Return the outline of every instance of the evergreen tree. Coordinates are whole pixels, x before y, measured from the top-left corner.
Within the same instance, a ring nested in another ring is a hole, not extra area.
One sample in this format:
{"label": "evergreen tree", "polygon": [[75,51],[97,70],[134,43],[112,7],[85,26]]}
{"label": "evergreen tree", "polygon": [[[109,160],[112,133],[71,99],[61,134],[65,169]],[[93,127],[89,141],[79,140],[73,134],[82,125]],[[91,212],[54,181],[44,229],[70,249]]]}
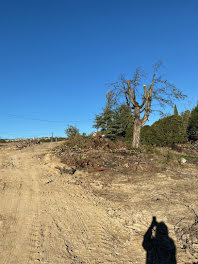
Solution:
{"label": "evergreen tree", "polygon": [[141,143],[144,145],[153,145],[155,144],[156,146],[156,141],[154,137],[154,131],[153,127],[149,126],[150,125],[146,125],[142,127],[141,132]]}
{"label": "evergreen tree", "polygon": [[198,140],[198,104],[192,111],[190,116],[189,118],[189,122],[187,130],[188,131],[189,139],[193,141],[194,141]]}
{"label": "evergreen tree", "polygon": [[174,115],[177,116],[179,115],[178,112],[176,104],[174,107]]}
{"label": "evergreen tree", "polygon": [[148,143],[152,142],[152,144],[159,146],[172,146],[177,143],[182,143],[184,142],[183,129],[183,125],[181,116],[174,117],[176,116],[174,115],[167,117],[159,120],[155,122],[147,132],[148,138],[146,139]]}
{"label": "evergreen tree", "polygon": [[[176,104],[174,107],[174,113],[172,117],[172,123],[171,123],[173,127],[174,130],[178,125],[177,138],[179,140],[175,140],[178,141],[174,143],[183,143],[187,141],[187,137],[186,137],[187,135],[186,130],[184,126],[183,119],[183,117],[179,115]],[[186,118],[186,114],[185,116],[184,120]]]}
{"label": "evergreen tree", "polygon": [[119,137],[124,137],[126,136],[126,132],[129,127],[132,128],[133,124],[133,117],[131,113],[131,111],[127,105],[123,104],[121,106],[116,108],[114,111],[113,117],[111,121],[108,125],[107,128],[106,132],[106,136],[112,139],[115,139]]}
{"label": "evergreen tree", "polygon": [[188,130],[187,132],[188,127],[189,119],[191,112],[189,110],[185,110],[187,111],[181,113],[182,120],[183,126],[183,133],[184,141],[187,142],[188,140]]}
{"label": "evergreen tree", "polygon": [[105,107],[100,115],[96,115],[95,119],[95,123],[93,127],[98,128],[96,129],[101,129],[105,136],[113,140],[119,137],[124,137],[126,136],[126,132],[129,127],[132,128],[133,124],[133,117],[131,111],[131,110],[127,105],[123,104],[117,107],[115,105],[114,96],[112,92],[110,92],[106,95],[107,101],[106,105]]}
{"label": "evergreen tree", "polygon": [[141,143],[144,144],[149,144],[159,146],[167,146],[171,147],[175,144],[182,143],[186,142],[186,123],[188,119],[188,112],[184,113],[183,117],[179,115],[177,109],[176,105],[175,104],[174,111],[174,115],[170,116],[160,119],[157,121],[151,126],[145,126],[142,128],[141,135]]}
{"label": "evergreen tree", "polygon": [[177,143],[184,143],[186,140],[186,128],[184,128],[184,122],[186,126],[187,116],[188,112],[184,113],[181,117],[178,113],[176,105],[175,104],[174,110],[174,114],[171,116],[166,117],[161,119],[157,121],[151,126],[145,126],[142,128],[141,135],[141,142],[144,144],[150,144],[160,146],[172,146]]}
{"label": "evergreen tree", "polygon": [[115,102],[113,98],[114,96],[112,92],[108,92],[106,96],[107,102],[105,107],[100,115],[96,115],[95,120],[95,124],[92,126],[98,129],[101,129],[102,132],[105,132],[112,121],[114,113],[114,109]]}

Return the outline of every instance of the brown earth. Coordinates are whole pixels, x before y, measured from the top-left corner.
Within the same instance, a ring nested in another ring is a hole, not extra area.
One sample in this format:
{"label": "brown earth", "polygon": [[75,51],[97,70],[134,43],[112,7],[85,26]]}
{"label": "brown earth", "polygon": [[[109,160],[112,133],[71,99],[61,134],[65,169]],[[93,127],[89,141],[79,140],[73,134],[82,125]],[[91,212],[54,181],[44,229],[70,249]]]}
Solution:
{"label": "brown earth", "polygon": [[31,264],[35,263],[58,264],[74,264],[87,263],[91,264],[108,263],[119,264],[140,263],[146,263],[146,253],[142,246],[143,238],[151,223],[153,216],[157,217],[158,222],[164,221],[169,230],[169,237],[173,239],[177,250],[177,263],[198,263],[198,190],[198,168],[193,164],[186,164],[161,172],[141,169],[126,163],[125,169],[119,170],[113,167],[108,170],[77,170],[70,173],[72,168],[60,161],[51,150],[62,143],[45,143],[36,145],[32,145],[21,148],[13,144],[3,144],[0,148],[0,264]]}

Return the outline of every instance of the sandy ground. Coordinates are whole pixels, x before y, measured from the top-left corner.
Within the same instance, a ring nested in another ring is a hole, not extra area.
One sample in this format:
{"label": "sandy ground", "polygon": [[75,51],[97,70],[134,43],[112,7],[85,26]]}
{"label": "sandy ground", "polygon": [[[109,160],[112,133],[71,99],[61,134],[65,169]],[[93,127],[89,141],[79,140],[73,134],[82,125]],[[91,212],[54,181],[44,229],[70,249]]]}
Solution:
{"label": "sandy ground", "polygon": [[198,184],[198,170],[195,166],[186,165],[178,170],[168,170],[162,173],[157,173],[152,175],[140,173],[117,174],[113,171],[92,173],[77,171],[74,175],[66,174],[63,169],[68,167],[62,163],[50,152],[58,143],[46,143],[18,150],[8,144],[0,148],[0,264],[31,264],[35,263],[62,264],[87,263],[91,264],[108,263],[122,264],[137,263],[146,263],[146,252],[142,246],[144,235],[150,225],[153,216],[157,216],[157,221],[163,221],[169,229],[169,235],[174,241],[177,251],[177,263],[187,263],[191,264],[198,261],[197,234],[190,237],[190,233],[198,234],[196,222],[196,212],[198,212],[198,194],[197,190]]}

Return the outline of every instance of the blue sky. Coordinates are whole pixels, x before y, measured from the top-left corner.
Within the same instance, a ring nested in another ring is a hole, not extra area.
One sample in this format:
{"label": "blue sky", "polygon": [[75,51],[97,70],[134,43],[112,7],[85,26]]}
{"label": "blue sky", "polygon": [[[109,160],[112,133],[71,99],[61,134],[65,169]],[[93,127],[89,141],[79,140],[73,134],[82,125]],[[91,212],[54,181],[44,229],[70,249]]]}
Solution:
{"label": "blue sky", "polygon": [[[23,0],[0,0],[0,89],[1,93],[0,114],[0,137],[8,138],[49,136],[53,130],[55,136],[64,136],[64,130],[68,124],[76,125],[83,132],[89,133],[94,130],[92,127],[95,114],[100,113],[105,104],[105,95],[108,90],[108,83],[116,80],[121,73],[132,74],[137,67],[142,66],[147,72],[151,71],[151,65],[161,58],[165,66],[163,71],[167,79],[172,82],[189,97],[183,102],[177,104],[180,112],[195,106],[198,98],[198,0],[187,0],[157,1],[97,0]],[[150,124],[158,118],[157,116],[150,116]]]}

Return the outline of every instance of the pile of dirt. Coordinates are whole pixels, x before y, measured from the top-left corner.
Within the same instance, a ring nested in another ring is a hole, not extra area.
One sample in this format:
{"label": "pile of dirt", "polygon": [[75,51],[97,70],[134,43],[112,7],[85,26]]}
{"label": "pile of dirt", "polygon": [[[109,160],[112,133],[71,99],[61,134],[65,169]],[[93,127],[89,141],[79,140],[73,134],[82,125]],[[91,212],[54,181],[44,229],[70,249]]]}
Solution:
{"label": "pile of dirt", "polygon": [[152,146],[143,146],[139,149],[132,149],[126,146],[126,144],[122,141],[112,141],[100,135],[87,137],[78,135],[73,137],[68,138],[61,146],[54,150],[56,155],[61,159],[62,163],[71,167],[74,169],[101,169],[106,168],[119,171],[125,170],[134,171],[144,171],[155,172],[164,169],[169,166],[179,166],[179,162],[180,158],[175,153],[171,149],[167,148],[156,148]]}
{"label": "pile of dirt", "polygon": [[29,147],[39,144],[40,144],[40,141],[38,140],[24,140],[22,141],[17,143],[15,147],[18,151],[19,150]]}
{"label": "pile of dirt", "polygon": [[118,171],[127,170],[132,171],[130,170],[137,171],[156,171],[157,167],[155,163],[154,159],[149,158],[144,152],[132,150],[128,150],[123,148],[117,149],[110,149],[106,150],[102,148],[78,149],[69,147],[65,144],[55,150],[56,155],[59,157],[64,164],[79,170],[84,169],[90,170],[91,169],[109,169]]}
{"label": "pile of dirt", "polygon": [[78,135],[70,137],[65,140],[65,145],[75,149],[82,149],[86,150],[91,149],[96,149],[111,150],[120,148],[125,146],[123,141],[113,141],[107,138],[106,138],[99,134],[95,135],[97,136],[91,136],[93,135],[88,136]]}

